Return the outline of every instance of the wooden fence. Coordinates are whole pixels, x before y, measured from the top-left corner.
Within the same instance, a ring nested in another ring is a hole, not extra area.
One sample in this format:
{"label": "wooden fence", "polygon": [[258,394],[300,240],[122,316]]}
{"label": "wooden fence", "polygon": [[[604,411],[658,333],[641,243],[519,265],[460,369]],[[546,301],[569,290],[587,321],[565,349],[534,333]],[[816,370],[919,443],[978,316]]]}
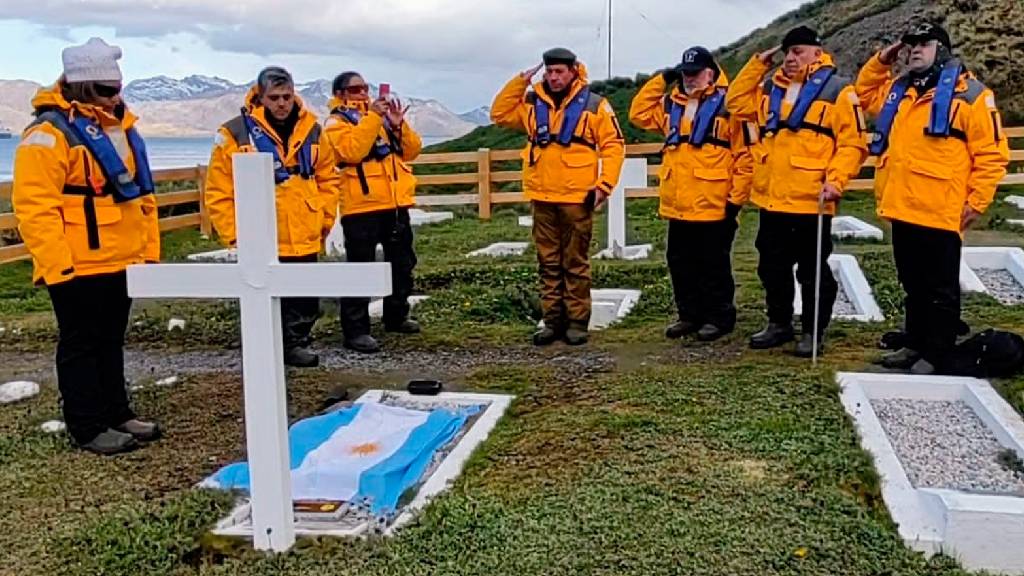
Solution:
{"label": "wooden fence", "polygon": [[[504,192],[494,190],[495,185],[518,181],[522,178],[519,170],[492,171],[492,164],[520,160],[520,150],[497,150],[481,149],[475,152],[423,154],[412,164],[421,166],[428,165],[476,164],[476,172],[416,175],[420,186],[450,185],[472,185],[476,192],[453,194],[423,194],[416,197],[419,206],[477,205],[480,219],[489,219],[494,205],[522,203],[527,200],[522,192]],[[157,194],[159,207],[190,205],[198,210],[194,213],[168,216],[160,219],[161,231],[198,227],[203,234],[210,234],[210,222],[204,206],[205,165],[192,168],[180,168],[154,171],[154,178],[158,183],[187,182],[192,186],[188,189]],[[0,264],[30,258],[24,244],[0,246]],[[627,145],[626,150],[628,156],[654,156],[659,154],[663,145],[659,143]],[[634,188],[626,190],[626,198],[657,198],[657,188]],[[16,218],[10,213],[0,213],[0,234],[17,228]],[[860,191],[873,189],[873,179],[856,179],[848,186],[848,190]],[[1024,173],[1010,173],[1002,180],[1003,185],[1024,184]],[[10,182],[0,182],[0,200],[10,200],[12,187]],[[1005,130],[1010,138],[1024,138],[1024,126]],[[1011,162],[1024,162],[1024,150],[1011,150]],[[659,166],[650,165],[649,176],[656,176]],[[869,168],[874,167],[876,159],[872,158],[864,165]]]}

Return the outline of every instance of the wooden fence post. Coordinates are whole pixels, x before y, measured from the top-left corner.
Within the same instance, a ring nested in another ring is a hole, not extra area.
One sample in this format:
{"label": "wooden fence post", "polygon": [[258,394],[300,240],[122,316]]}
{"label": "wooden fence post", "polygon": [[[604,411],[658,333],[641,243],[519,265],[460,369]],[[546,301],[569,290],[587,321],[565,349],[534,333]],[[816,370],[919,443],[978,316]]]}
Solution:
{"label": "wooden fence post", "polygon": [[482,148],[478,150],[478,184],[479,210],[479,218],[485,220],[491,219],[491,151],[487,148]]}
{"label": "wooden fence post", "polygon": [[209,238],[212,233],[212,226],[206,206],[205,198],[205,194],[207,167],[204,165],[197,165],[197,180],[199,196],[200,229],[201,235],[205,238]]}

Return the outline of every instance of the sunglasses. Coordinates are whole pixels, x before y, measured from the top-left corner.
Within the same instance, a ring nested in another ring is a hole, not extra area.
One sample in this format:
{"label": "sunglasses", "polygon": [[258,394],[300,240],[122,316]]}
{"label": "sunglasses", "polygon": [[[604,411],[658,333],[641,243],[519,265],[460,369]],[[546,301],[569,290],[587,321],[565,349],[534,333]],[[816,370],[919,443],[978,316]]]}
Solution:
{"label": "sunglasses", "polygon": [[348,94],[369,94],[369,86],[364,84],[362,85],[351,85],[344,88],[344,92]]}
{"label": "sunglasses", "polygon": [[94,89],[97,95],[104,98],[111,98],[117,95],[121,92],[122,88],[120,85],[115,85],[95,84]]}

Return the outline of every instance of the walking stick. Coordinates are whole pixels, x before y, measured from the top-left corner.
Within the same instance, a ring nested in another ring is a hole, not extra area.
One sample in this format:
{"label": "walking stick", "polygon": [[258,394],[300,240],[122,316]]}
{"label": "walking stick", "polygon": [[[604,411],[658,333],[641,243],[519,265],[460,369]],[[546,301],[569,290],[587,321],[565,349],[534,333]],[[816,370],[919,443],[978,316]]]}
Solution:
{"label": "walking stick", "polygon": [[816,252],[814,302],[814,310],[812,344],[812,366],[816,366],[818,353],[819,334],[820,296],[822,265],[821,261],[822,253],[823,218],[824,208],[824,195],[819,192],[817,217]]}

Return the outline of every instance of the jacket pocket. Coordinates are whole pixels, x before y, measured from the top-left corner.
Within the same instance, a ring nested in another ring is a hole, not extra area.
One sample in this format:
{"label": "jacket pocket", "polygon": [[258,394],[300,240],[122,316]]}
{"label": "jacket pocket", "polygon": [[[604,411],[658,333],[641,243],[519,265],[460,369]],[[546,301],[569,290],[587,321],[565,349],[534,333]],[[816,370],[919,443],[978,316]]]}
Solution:
{"label": "jacket pocket", "polygon": [[759,144],[751,147],[751,155],[753,160],[752,183],[753,190],[759,193],[767,193],[770,182],[770,168],[768,164],[768,156],[764,149],[764,144]]}
{"label": "jacket pocket", "polygon": [[[74,254],[77,261],[93,263],[118,263],[127,256],[121,252],[134,248],[141,250],[142,240],[145,236],[145,230],[138,230],[136,236],[139,240],[127,237],[121,224],[123,219],[122,207],[114,205],[104,205],[95,200],[94,211],[95,219],[92,224],[83,203],[77,202],[71,203],[65,202],[64,208],[65,236]],[[99,248],[90,247],[90,226],[95,223],[94,235],[99,242]]]}
{"label": "jacket pocket", "polygon": [[731,186],[730,170],[722,169],[698,168],[693,170],[695,181],[695,198],[694,209],[702,211],[723,209]]}
{"label": "jacket pocket", "polygon": [[828,162],[822,159],[803,156],[790,156],[789,188],[791,196],[795,199],[812,199],[816,203],[824,180]]}
{"label": "jacket pocket", "polygon": [[931,213],[936,216],[945,212],[951,212],[950,207],[955,205],[957,214],[962,207],[963,201],[955,201],[954,167],[946,164],[918,159],[910,159],[907,168],[908,172],[906,186],[908,197],[914,208],[918,211]]}
{"label": "jacket pocket", "polygon": [[596,186],[598,175],[598,163],[595,151],[580,146],[572,145],[560,153],[563,174],[561,179],[558,174],[551,174],[551,181],[563,180],[567,188],[572,192],[589,191]]}
{"label": "jacket pocket", "polygon": [[413,172],[413,168],[401,160],[397,160],[396,189],[396,201],[399,206],[412,206],[415,201],[415,192],[417,180]]}

